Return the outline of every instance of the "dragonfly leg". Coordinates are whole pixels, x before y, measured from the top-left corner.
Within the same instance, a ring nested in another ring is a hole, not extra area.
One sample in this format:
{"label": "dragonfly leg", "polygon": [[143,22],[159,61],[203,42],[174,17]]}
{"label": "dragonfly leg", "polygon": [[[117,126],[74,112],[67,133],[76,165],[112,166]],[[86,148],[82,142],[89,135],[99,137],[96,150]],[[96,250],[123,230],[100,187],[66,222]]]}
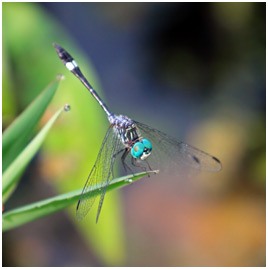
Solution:
{"label": "dragonfly leg", "polygon": [[144,160],[146,163],[150,171],[151,170],[152,172],[152,169],[148,161],[146,160]]}
{"label": "dragonfly leg", "polygon": [[[144,166],[139,165],[136,159],[132,157],[132,165],[138,167],[140,167],[144,172],[147,171],[146,167]],[[148,161],[146,160],[144,160],[146,163],[149,169],[149,171],[153,171],[152,170],[151,166],[150,166]],[[149,173],[148,176],[149,177],[150,177]]]}
{"label": "dragonfly leg", "polygon": [[132,157],[131,162],[133,166],[141,168],[144,172],[146,171],[146,167],[141,165],[139,165],[139,162],[138,164],[137,159]]}
{"label": "dragonfly leg", "polygon": [[[112,161],[123,151],[125,150],[125,148],[120,150],[112,156]],[[112,175],[112,178],[114,178],[113,168],[114,168],[113,166],[111,171]]]}
{"label": "dragonfly leg", "polygon": [[133,175],[134,175],[134,172],[133,171],[125,161],[126,158],[130,150],[129,148],[125,148],[125,150],[122,156],[121,155],[121,160],[125,171],[127,174],[127,170],[128,168]]}

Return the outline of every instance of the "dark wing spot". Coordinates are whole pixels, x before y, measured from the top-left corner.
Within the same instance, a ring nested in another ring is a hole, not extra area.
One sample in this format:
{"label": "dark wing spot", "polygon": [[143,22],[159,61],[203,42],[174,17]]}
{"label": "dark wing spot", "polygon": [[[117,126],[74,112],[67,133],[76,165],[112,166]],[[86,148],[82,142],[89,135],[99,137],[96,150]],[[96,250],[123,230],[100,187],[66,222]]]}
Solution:
{"label": "dark wing spot", "polygon": [[195,162],[197,162],[199,165],[200,161],[196,156],[192,156]]}
{"label": "dark wing spot", "polygon": [[213,159],[219,163],[221,162],[215,157],[212,157]]}
{"label": "dark wing spot", "polygon": [[78,210],[80,203],[80,199],[77,204],[77,206],[76,210]]}

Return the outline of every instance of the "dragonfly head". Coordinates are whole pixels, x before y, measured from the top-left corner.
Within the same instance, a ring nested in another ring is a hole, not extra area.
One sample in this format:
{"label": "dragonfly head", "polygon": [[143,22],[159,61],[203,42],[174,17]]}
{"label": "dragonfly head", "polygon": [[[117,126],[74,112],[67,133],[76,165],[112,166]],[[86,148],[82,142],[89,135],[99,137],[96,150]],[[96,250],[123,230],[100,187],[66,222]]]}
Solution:
{"label": "dragonfly head", "polygon": [[133,146],[131,150],[131,153],[134,158],[144,160],[151,155],[152,146],[151,142],[147,139],[144,139],[140,142],[136,142]]}

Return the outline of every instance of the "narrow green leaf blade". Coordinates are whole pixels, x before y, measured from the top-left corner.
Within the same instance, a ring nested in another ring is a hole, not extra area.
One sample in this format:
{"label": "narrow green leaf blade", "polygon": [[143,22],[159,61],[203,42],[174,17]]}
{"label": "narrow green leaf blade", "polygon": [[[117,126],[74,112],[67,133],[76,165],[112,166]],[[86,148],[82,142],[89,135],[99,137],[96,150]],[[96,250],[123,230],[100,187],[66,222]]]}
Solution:
{"label": "narrow green leaf blade", "polygon": [[49,85],[41,93],[16,119],[5,131],[2,138],[2,171],[4,172],[7,168],[19,154],[23,149],[26,145],[30,138],[36,126],[54,95],[61,79],[60,75],[58,78]]}
{"label": "narrow green leaf blade", "polygon": [[[67,207],[74,203],[76,203],[81,195],[82,189],[74,191],[44,200],[34,203],[20,207],[3,214],[2,219],[2,230],[5,231],[9,230],[50,214],[54,213]],[[143,172],[118,178],[112,180],[106,190],[109,191],[120,188],[134,182],[143,177],[152,174],[160,172],[156,169],[155,171]],[[92,195],[97,195],[94,191],[99,189],[101,187],[97,184],[92,191]]]}
{"label": "narrow green leaf blade", "polygon": [[2,180],[2,195],[4,196],[7,192],[12,186],[14,184],[15,184],[26,167],[33,157],[37,152],[42,144],[45,138],[53,124],[59,116],[64,109],[60,108],[52,117],[35,137],[28,145],[19,155],[10,165],[6,170],[3,175]]}

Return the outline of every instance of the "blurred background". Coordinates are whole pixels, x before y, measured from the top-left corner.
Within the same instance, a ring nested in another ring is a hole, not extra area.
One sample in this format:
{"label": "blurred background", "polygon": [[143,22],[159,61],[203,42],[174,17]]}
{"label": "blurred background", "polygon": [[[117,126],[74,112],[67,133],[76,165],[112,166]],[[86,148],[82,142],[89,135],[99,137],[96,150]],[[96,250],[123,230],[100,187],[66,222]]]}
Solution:
{"label": "blurred background", "polygon": [[78,223],[75,218],[75,205],[66,210],[25,225],[3,234],[3,266],[266,266],[266,196],[265,111],[266,107],[265,52],[265,31],[266,3],[3,3],[2,84],[2,123],[3,131],[26,106],[60,73],[66,76],[43,119],[41,126],[62,104],[69,103],[73,110],[54,125],[42,149],[29,166],[12,197],[5,205],[6,212],[10,209],[83,187],[86,179],[94,163],[108,125],[105,114],[79,81],[63,66],[55,52],[52,43],[57,42],[72,54],[91,83],[114,113],[123,114],[163,131],[211,154],[220,159],[224,169],[218,173],[201,173],[193,178],[176,181],[162,179],[145,178],[119,191],[110,192],[106,196],[99,223],[95,225],[96,205],[83,221]]}

